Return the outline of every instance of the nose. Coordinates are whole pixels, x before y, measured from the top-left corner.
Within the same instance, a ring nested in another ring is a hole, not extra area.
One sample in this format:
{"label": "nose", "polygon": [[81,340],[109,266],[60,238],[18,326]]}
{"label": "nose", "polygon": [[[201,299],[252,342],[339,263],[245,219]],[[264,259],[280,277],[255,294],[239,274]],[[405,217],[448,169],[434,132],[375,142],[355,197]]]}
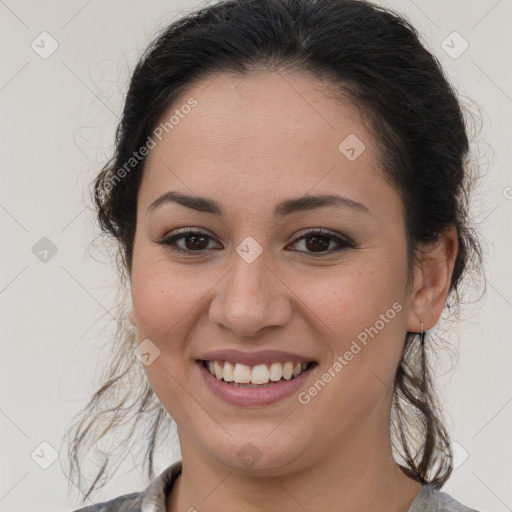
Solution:
{"label": "nose", "polygon": [[215,324],[226,327],[239,336],[254,337],[260,335],[270,328],[282,327],[288,323],[292,314],[291,291],[268,265],[262,254],[250,264],[234,252],[232,268],[217,285],[216,292],[209,309],[209,318]]}

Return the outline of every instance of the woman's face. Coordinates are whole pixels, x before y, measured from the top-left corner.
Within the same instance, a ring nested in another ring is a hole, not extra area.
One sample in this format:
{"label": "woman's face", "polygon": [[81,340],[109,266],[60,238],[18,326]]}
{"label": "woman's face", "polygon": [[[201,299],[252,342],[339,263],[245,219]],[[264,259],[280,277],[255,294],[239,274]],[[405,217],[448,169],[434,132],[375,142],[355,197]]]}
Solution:
{"label": "woman's face", "polygon": [[[131,277],[134,322],[139,343],[144,342],[145,371],[156,394],[177,424],[182,452],[240,470],[287,472],[350,450],[371,451],[387,445],[393,382],[407,330],[419,331],[420,324],[406,293],[407,259],[403,206],[397,191],[383,179],[377,145],[360,120],[353,104],[336,101],[318,81],[298,73],[274,72],[243,77],[225,74],[199,82],[181,95],[162,119],[168,127],[155,132],[138,196],[137,220]],[[289,379],[290,367],[298,371],[297,363],[309,363],[302,375]],[[192,197],[188,200],[157,200],[170,192]],[[263,382],[268,384],[234,385],[223,378]],[[166,245],[158,243],[179,233],[183,236]],[[212,376],[204,362],[223,377]],[[187,228],[201,233],[191,236],[183,233]]]}

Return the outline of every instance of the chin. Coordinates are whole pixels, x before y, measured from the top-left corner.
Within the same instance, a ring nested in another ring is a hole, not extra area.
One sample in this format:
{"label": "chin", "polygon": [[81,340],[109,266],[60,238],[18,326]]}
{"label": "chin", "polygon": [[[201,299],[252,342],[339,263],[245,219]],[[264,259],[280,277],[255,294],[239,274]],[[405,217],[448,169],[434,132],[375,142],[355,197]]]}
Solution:
{"label": "chin", "polygon": [[205,449],[215,461],[238,473],[243,473],[255,476],[268,476],[269,471],[274,476],[290,473],[302,467],[306,447],[294,441],[288,432],[283,431],[281,435],[272,435],[262,436],[260,427],[257,432],[252,435],[246,431],[244,435],[236,435],[230,436],[224,431],[221,437],[217,436],[205,440]]}

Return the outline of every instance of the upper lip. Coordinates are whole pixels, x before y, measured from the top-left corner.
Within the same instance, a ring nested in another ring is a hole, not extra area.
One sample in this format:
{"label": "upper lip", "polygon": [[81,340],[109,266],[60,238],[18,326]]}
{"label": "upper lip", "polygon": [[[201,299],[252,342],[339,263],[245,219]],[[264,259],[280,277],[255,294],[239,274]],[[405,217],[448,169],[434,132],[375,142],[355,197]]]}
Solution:
{"label": "upper lip", "polygon": [[215,361],[213,360],[226,361],[253,366],[260,364],[269,364],[275,362],[287,362],[298,363],[315,361],[311,357],[295,353],[273,350],[267,350],[256,352],[243,352],[232,349],[223,349],[202,354],[197,360]]}

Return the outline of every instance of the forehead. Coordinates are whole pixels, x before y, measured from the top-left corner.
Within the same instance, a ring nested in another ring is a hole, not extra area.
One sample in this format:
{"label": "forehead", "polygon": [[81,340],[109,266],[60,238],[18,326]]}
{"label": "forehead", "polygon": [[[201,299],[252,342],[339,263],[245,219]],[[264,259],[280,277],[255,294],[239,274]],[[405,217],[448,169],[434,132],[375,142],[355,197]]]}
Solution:
{"label": "forehead", "polygon": [[304,74],[275,71],[242,76],[224,73],[203,79],[183,91],[161,118],[162,135],[148,156],[139,200],[147,204],[154,196],[168,188],[178,188],[202,194],[210,190],[223,190],[223,195],[250,190],[255,194],[262,193],[269,200],[290,196],[304,195],[313,189],[318,192],[329,192],[334,189],[352,194],[355,200],[365,195],[369,201],[382,199],[382,186],[388,186],[380,174],[380,164],[376,143],[361,121],[358,109],[347,99],[337,98],[333,93],[333,87]]}
{"label": "forehead", "polygon": [[[335,98],[333,86],[302,73],[285,73],[280,71],[242,75],[222,73],[203,79],[181,93],[161,119],[161,124],[170,119],[173,113],[179,113],[183,109],[189,113],[180,115],[179,123],[171,128],[176,145],[187,140],[189,149],[195,148],[194,143],[205,145],[213,152],[219,144],[243,147],[247,155],[260,150],[260,143],[270,144],[275,140],[278,145],[287,140],[287,148],[299,145],[303,142],[314,142],[318,149],[330,152],[338,151],[338,138],[357,131],[364,140],[369,138],[361,123],[357,108],[347,99]],[[188,112],[186,105],[193,98],[198,104]],[[235,154],[224,157],[236,158]]]}

